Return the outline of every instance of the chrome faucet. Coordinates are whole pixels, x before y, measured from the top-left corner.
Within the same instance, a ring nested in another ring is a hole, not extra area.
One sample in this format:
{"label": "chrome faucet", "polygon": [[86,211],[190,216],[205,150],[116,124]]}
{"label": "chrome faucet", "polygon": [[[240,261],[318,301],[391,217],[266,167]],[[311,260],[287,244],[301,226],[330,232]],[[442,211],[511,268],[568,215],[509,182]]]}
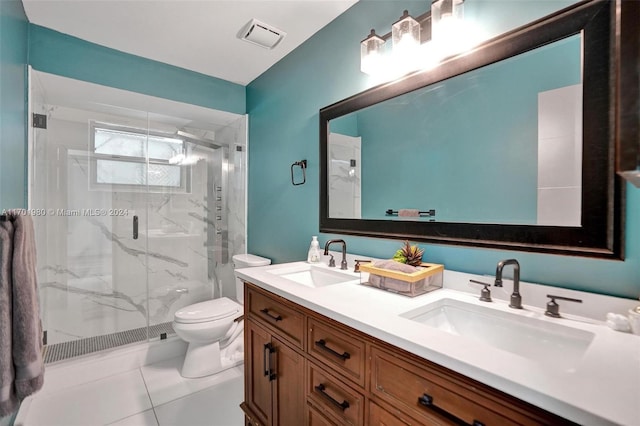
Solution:
{"label": "chrome faucet", "polygon": [[496,270],[496,274],[494,286],[499,287],[503,287],[502,282],[502,273],[504,266],[509,265],[514,265],[513,286],[513,292],[510,297],[510,302],[509,307],[516,309],[522,309],[522,299],[519,290],[520,268],[519,262],[515,259],[506,259],[498,262]]}
{"label": "chrome faucet", "polygon": [[[329,255],[329,246],[333,243],[342,243],[342,253],[341,270],[348,270],[346,258],[346,242],[341,239],[333,239],[327,241],[324,248],[324,256]],[[335,262],[332,257],[329,264],[330,267],[335,267]]]}

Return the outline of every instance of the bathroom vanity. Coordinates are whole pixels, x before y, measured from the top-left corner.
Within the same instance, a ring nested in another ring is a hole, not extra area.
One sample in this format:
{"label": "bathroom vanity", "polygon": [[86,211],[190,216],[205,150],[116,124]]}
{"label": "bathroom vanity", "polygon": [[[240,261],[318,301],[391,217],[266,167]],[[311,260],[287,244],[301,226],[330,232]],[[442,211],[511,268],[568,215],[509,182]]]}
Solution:
{"label": "bathroom vanity", "polygon": [[[236,271],[245,283],[245,400],[242,405],[248,425],[460,425],[489,425],[636,424],[640,417],[637,398],[640,394],[639,337],[612,331],[594,320],[544,319],[543,311],[527,306],[528,290],[523,291],[525,308],[516,324],[541,326],[541,334],[552,329],[551,345],[541,351],[523,340],[515,342],[520,348],[501,348],[449,333],[421,320],[425,315],[425,306],[460,305],[473,321],[492,316],[474,294],[445,288],[416,298],[409,298],[360,285],[358,275],[299,262]],[[496,300],[491,308],[506,325],[506,336],[512,320],[506,301]],[[468,280],[469,275],[447,271],[445,282]],[[604,351],[613,350],[608,344],[616,344],[616,362],[608,365]],[[568,340],[566,345],[553,341],[554,335]],[[529,329],[516,329],[517,334],[527,334]],[[560,352],[554,354],[552,345],[560,345]],[[534,354],[527,358],[528,349]]]}

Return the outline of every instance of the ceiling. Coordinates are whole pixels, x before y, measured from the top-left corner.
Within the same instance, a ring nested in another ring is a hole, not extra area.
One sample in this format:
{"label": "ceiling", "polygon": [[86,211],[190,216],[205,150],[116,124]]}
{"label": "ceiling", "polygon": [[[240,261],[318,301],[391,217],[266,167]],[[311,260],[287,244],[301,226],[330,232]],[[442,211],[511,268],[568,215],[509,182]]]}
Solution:
{"label": "ceiling", "polygon": [[[22,0],[26,14],[30,22],[104,46],[187,69],[243,85],[249,83],[358,1],[355,0],[179,0]],[[288,34],[272,51],[238,39],[237,34],[253,17]]]}

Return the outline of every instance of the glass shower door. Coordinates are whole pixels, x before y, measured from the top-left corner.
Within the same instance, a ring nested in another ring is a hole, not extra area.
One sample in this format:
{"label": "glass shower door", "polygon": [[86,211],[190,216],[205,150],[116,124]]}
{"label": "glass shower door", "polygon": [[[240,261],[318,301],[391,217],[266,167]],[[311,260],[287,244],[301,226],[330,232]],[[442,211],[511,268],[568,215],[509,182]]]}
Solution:
{"label": "glass shower door", "polygon": [[[36,236],[41,312],[48,346],[45,360],[50,362],[129,342],[139,337],[146,338],[147,315],[146,278],[146,239],[133,237],[133,222],[138,213],[146,214],[146,187],[143,182],[132,182],[127,191],[122,191],[122,183],[115,180],[120,174],[113,170],[113,162],[127,163],[123,157],[107,153],[105,149],[118,143],[118,135],[105,133],[105,122],[113,126],[131,126],[130,111],[113,109],[107,116],[103,106],[84,105],[82,109],[48,103],[43,97],[32,99],[33,111],[46,116],[46,128],[32,128],[30,152],[30,210],[41,214],[33,215]],[[146,175],[145,157],[138,166],[140,176]],[[145,130],[139,144],[145,150],[147,145]],[[137,336],[122,335],[123,331]],[[146,119],[142,117],[141,124],[146,124]]]}
{"label": "glass shower door", "polygon": [[[235,298],[235,278],[231,259],[233,254],[246,253],[246,118],[242,117],[223,126],[209,127],[203,124],[197,126],[187,119],[182,119],[192,126],[185,126],[174,132],[175,137],[180,141],[172,155],[162,155],[149,139],[149,183],[157,179],[156,185],[149,185],[148,234],[149,325],[151,338],[172,321],[176,310],[194,303],[224,296]],[[150,114],[150,128],[161,127],[167,120],[162,116]],[[153,177],[152,161],[165,168],[163,174],[159,169]],[[173,177],[168,181],[169,171]]]}
{"label": "glass shower door", "polygon": [[[172,321],[175,312],[184,306],[218,297],[221,293],[215,274],[215,258],[221,258],[223,241],[226,237],[225,221],[226,180],[223,166],[224,154],[229,149],[218,145],[213,141],[181,131],[179,135],[179,143],[164,155],[160,146],[149,145],[149,203],[147,228],[148,244],[149,320],[151,338]],[[166,158],[166,163],[162,162],[161,158]],[[157,169],[152,165],[155,160]]]}
{"label": "glass shower door", "polygon": [[103,325],[112,329],[107,334],[113,333],[116,339],[124,343],[147,339],[148,309],[147,286],[147,235],[140,229],[147,215],[148,192],[147,177],[148,173],[147,154],[149,141],[148,128],[148,117],[143,113],[110,106],[112,112],[118,111],[122,119],[111,116],[105,119],[93,119],[89,121],[88,176],[89,186],[94,197],[104,197],[92,203],[102,206],[101,216],[88,220],[101,235],[93,235],[92,241],[101,241],[103,245],[101,249],[105,269],[111,271],[110,285],[104,289],[106,301],[94,303],[101,306],[99,315],[103,320]]}
{"label": "glass shower door", "polygon": [[79,275],[75,286],[84,290],[81,305],[69,311],[83,321],[84,336],[101,336],[135,330],[139,334],[145,334],[147,309],[146,290],[146,240],[133,237],[135,224],[140,214],[145,215],[146,194],[143,177],[146,173],[146,163],[136,159],[136,149],[144,154],[147,142],[145,132],[129,134],[124,126],[125,120],[112,117],[107,121],[91,118],[87,120],[88,136],[85,150],[68,150],[67,155],[67,194],[66,206],[73,212],[79,212],[79,216],[69,217],[66,237],[68,257],[67,265]]}

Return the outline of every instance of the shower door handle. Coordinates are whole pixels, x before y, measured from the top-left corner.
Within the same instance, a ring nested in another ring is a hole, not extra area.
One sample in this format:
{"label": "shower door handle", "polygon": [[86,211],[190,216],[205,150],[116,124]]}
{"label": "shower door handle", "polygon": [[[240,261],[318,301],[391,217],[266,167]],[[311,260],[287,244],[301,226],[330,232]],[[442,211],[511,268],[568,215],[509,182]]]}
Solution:
{"label": "shower door handle", "polygon": [[134,240],[138,239],[138,217],[139,216],[135,215],[133,217],[133,238]]}

